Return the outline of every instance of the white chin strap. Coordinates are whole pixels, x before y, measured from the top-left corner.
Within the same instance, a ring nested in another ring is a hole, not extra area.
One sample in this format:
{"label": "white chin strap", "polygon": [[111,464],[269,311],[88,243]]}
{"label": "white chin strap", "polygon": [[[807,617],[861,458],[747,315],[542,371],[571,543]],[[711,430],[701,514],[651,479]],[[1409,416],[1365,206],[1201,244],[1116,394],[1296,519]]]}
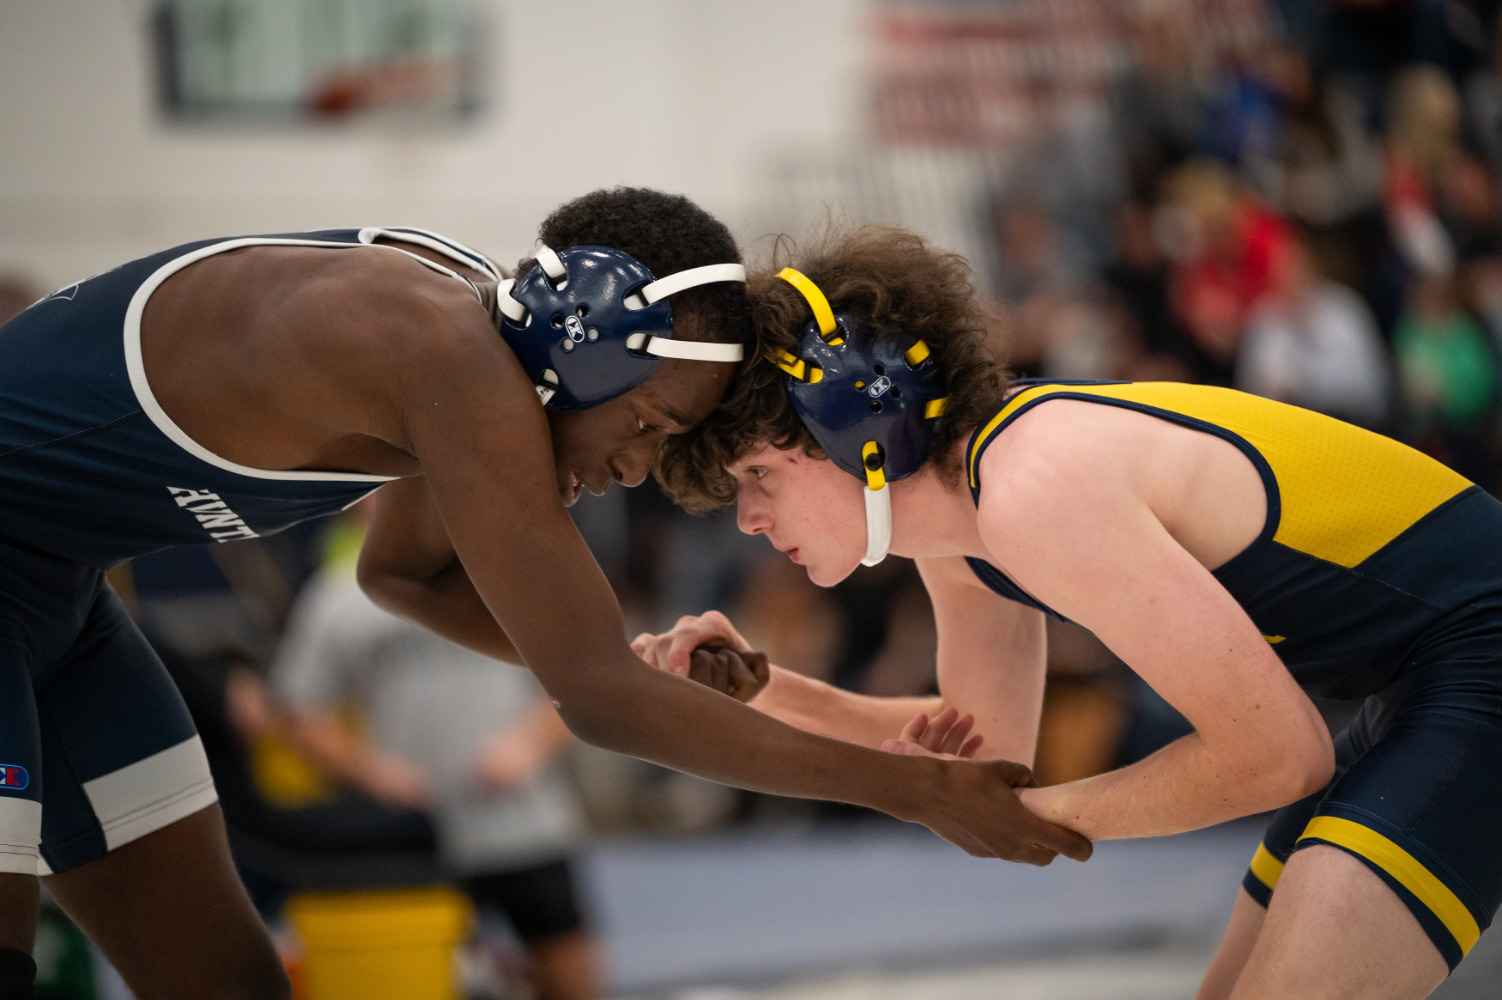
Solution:
{"label": "white chin strap", "polygon": [[[624,303],[629,310],[640,310],[669,296],[696,286],[726,281],[745,282],[745,268],[742,264],[726,263],[685,269],[652,282],[625,298]],[[735,363],[744,359],[744,344],[683,341],[638,333],[628,338],[625,345],[631,351],[667,358]],[[533,255],[558,290],[567,284],[567,272],[558,254],[540,243]],[[509,294],[515,280],[508,279],[500,283],[497,293],[499,311],[515,322],[524,326],[528,319],[528,309]]]}
{"label": "white chin strap", "polygon": [[881,563],[887,555],[891,538],[892,519],[889,486],[885,482],[880,490],[874,490],[868,487],[863,488],[865,504],[867,535],[867,551],[860,564],[870,567]]}

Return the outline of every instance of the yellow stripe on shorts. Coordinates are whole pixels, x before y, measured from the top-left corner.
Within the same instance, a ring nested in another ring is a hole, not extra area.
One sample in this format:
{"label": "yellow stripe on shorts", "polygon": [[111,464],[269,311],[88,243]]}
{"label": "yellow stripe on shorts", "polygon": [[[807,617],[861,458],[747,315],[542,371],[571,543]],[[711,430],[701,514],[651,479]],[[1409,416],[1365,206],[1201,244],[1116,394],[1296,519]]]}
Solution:
{"label": "yellow stripe on shorts", "polygon": [[1468,909],[1450,889],[1404,849],[1376,831],[1339,817],[1317,816],[1308,824],[1299,840],[1317,839],[1347,849],[1372,862],[1396,880],[1423,903],[1445,926],[1455,939],[1464,956],[1479,940],[1480,928]]}
{"label": "yellow stripe on shorts", "polygon": [[1259,845],[1250,864],[1251,873],[1270,891],[1275,888],[1285,866],[1285,862],[1280,861],[1268,851],[1264,844]]}

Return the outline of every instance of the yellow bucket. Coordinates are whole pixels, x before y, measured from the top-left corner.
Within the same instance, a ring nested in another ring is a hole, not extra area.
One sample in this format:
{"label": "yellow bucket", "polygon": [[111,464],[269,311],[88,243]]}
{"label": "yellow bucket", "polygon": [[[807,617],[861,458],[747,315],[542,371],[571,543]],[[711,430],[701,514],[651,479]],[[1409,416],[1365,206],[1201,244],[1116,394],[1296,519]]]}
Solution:
{"label": "yellow bucket", "polygon": [[443,887],[393,890],[300,893],[287,902],[286,913],[303,946],[304,1000],[458,1000],[454,971],[454,949],[468,933],[473,913],[467,897]]}

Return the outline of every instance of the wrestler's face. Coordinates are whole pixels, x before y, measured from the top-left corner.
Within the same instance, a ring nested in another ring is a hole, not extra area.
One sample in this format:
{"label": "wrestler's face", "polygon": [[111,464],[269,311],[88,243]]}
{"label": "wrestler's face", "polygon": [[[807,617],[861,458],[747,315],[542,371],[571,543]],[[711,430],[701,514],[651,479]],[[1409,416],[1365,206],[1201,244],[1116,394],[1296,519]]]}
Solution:
{"label": "wrestler's face", "polygon": [[566,506],[573,506],[584,489],[601,496],[614,482],[633,487],[644,481],[666,436],[685,432],[707,417],[719,402],[736,367],[729,363],[666,359],[652,377],[636,389],[596,407],[579,411],[548,411],[559,491]]}
{"label": "wrestler's face", "polygon": [[737,481],[737,515],[739,528],[747,534],[765,534],[773,546],[804,567],[811,581],[821,586],[834,586],[855,570],[866,550],[866,529],[863,484],[825,457],[811,457],[799,447],[780,449],[766,443],[746,454],[728,468]]}

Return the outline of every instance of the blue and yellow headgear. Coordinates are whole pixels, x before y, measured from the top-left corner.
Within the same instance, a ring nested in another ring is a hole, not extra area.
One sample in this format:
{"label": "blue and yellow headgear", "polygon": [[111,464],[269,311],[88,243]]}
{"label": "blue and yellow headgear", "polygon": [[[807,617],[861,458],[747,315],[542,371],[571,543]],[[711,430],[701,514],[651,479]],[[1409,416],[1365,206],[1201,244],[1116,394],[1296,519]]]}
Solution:
{"label": "blue and yellow headgear", "polygon": [[809,304],[814,318],[803,328],[799,356],[781,350],[768,358],[788,375],[787,388],[797,414],[832,462],[866,483],[867,552],[861,563],[871,566],[884,560],[890,543],[891,513],[887,484],[914,474],[928,458],[934,421],[944,413],[944,389],[928,346],[920,339],[872,329],[848,311],[835,312],[819,287],[802,273],[786,267],[776,276],[792,285]]}

